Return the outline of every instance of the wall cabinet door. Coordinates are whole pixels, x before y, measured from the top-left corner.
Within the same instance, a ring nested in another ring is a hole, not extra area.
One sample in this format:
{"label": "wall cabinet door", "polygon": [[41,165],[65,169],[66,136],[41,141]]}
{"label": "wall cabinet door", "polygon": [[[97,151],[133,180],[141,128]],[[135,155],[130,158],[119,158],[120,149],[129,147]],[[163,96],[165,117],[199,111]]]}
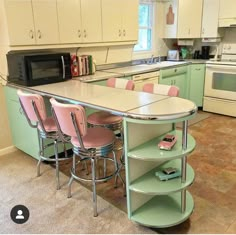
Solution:
{"label": "wall cabinet door", "polygon": [[102,15],[103,37],[103,41],[137,41],[138,37],[138,0],[127,1],[123,0],[118,1],[116,0],[102,0]]}
{"label": "wall cabinet door", "polygon": [[128,1],[126,0],[125,1],[123,0],[122,7],[122,40],[125,41],[137,41],[138,39],[138,24],[139,6],[139,1],[137,0]]}
{"label": "wall cabinet door", "polygon": [[68,43],[89,42],[102,42],[102,33],[101,10],[101,1],[99,0],[57,0],[58,19],[60,36],[60,43]]}
{"label": "wall cabinet door", "polygon": [[81,0],[81,9],[82,29],[83,42],[101,42],[102,40],[102,28],[101,9],[101,0]]}
{"label": "wall cabinet door", "polygon": [[200,38],[201,34],[201,28],[202,10],[203,0],[179,0],[178,19],[178,38]]}
{"label": "wall cabinet door", "polygon": [[59,42],[59,38],[57,17],[56,0],[46,0],[42,1],[36,0],[25,0],[21,1],[15,0],[5,0],[5,8],[6,12],[9,36],[10,45],[23,45],[46,44],[55,44]]}
{"label": "wall cabinet door", "polygon": [[220,5],[219,18],[236,18],[236,10],[235,12],[236,6],[236,1],[234,0],[220,0]]}
{"label": "wall cabinet door", "polygon": [[80,0],[57,0],[58,21],[60,37],[60,42],[63,43],[75,43],[82,42],[82,34],[81,17],[80,13],[81,11],[80,4]]}
{"label": "wall cabinet door", "polygon": [[36,0],[32,0],[32,3],[34,15],[35,31],[37,44],[55,44],[59,43],[59,37],[58,26],[57,13],[56,0],[46,0],[42,1]]}
{"label": "wall cabinet door", "polygon": [[164,25],[163,30],[164,28],[163,37],[166,38],[177,38],[177,34],[178,10],[178,1],[174,0],[170,0],[172,1],[165,2],[164,5],[164,20],[163,18]]}
{"label": "wall cabinet door", "polygon": [[7,20],[9,37],[9,41],[10,45],[31,45],[36,43],[35,38],[34,30],[33,13],[32,7],[31,0],[25,0],[21,1],[17,0],[5,0],[5,8]]}
{"label": "wall cabinet door", "polygon": [[203,64],[194,64],[189,66],[191,67],[190,74],[189,93],[189,99],[194,102],[198,107],[202,107],[203,105],[204,88],[205,74],[205,65]]}
{"label": "wall cabinet door", "polygon": [[220,0],[204,0],[203,5],[202,27],[201,37],[204,38],[214,38],[219,37],[218,30],[218,19],[220,3]]}

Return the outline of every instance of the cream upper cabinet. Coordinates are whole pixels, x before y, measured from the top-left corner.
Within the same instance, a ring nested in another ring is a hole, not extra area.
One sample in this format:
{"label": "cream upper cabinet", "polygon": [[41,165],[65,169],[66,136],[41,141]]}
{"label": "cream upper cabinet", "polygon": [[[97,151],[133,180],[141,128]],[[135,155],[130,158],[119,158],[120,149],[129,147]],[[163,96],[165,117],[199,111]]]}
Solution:
{"label": "cream upper cabinet", "polygon": [[204,0],[203,5],[202,25],[202,27],[201,38],[216,38],[220,36],[218,32],[218,18],[219,14],[220,0]]}
{"label": "cream upper cabinet", "polygon": [[222,17],[222,19],[227,18],[236,18],[236,0],[220,0],[220,9],[219,16],[220,20]]}
{"label": "cream upper cabinet", "polygon": [[18,0],[5,0],[4,2],[6,18],[6,22],[8,29],[9,45],[24,45],[47,44],[54,44],[59,43],[59,39],[57,19],[56,0]]}
{"label": "cream upper cabinet", "polygon": [[102,42],[102,33],[101,10],[101,0],[57,0],[58,18],[60,37],[60,43],[74,43],[83,42],[87,43],[94,42]]}
{"label": "cream upper cabinet", "polygon": [[59,35],[58,28],[57,13],[56,0],[32,0],[33,12],[34,17],[35,29],[36,40],[37,44],[55,44],[59,43]]}
{"label": "cream upper cabinet", "polygon": [[138,41],[138,12],[139,0],[128,0],[130,1],[122,0],[102,0],[102,17],[103,37],[103,41]]}
{"label": "cream upper cabinet", "polygon": [[200,38],[201,36],[201,30],[202,10],[203,0],[179,0],[178,17],[178,33],[177,37],[180,38]]}
{"label": "cream upper cabinet", "polygon": [[170,0],[172,1],[164,2],[164,16],[163,21],[164,25],[163,30],[164,28],[163,37],[166,38],[177,38],[177,31],[178,13],[178,1],[176,0]]}
{"label": "cream upper cabinet", "polygon": [[[33,18],[33,12],[32,7],[31,0],[26,0],[22,1],[16,0],[6,0],[4,1],[5,7],[6,19],[6,23],[8,27],[8,31],[9,43],[11,45],[31,45],[36,43],[35,38],[35,34]],[[4,8],[3,4],[2,7]],[[5,36],[6,38],[6,33]]]}

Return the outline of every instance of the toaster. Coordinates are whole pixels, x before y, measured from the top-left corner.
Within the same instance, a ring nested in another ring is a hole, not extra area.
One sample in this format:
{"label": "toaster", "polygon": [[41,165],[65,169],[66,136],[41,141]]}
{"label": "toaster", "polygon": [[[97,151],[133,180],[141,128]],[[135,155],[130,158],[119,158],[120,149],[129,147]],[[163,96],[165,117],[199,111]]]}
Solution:
{"label": "toaster", "polygon": [[170,61],[179,61],[180,60],[179,51],[177,50],[169,50],[167,56],[167,60]]}

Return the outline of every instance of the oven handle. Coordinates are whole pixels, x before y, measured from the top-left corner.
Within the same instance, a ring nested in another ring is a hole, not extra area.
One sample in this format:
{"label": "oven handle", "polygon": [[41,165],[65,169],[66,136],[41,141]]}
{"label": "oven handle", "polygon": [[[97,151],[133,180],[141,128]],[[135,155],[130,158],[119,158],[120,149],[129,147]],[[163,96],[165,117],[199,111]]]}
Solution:
{"label": "oven handle", "polygon": [[218,65],[206,64],[206,67],[209,68],[216,68],[225,69],[223,68],[227,69],[234,70],[234,72],[236,67],[233,65],[226,65],[220,64]]}
{"label": "oven handle", "polygon": [[65,79],[65,65],[64,58],[65,57],[61,56],[62,65],[63,79]]}

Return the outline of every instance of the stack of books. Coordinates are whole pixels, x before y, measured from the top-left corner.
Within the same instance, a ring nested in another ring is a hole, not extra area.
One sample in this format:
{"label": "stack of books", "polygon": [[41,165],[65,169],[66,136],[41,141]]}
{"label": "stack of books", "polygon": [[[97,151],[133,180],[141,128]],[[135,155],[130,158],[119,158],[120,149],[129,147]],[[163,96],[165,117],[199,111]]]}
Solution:
{"label": "stack of books", "polygon": [[77,56],[73,55],[72,57],[71,55],[71,64],[72,76],[81,76],[94,74],[95,70],[93,63],[93,59],[92,55],[85,55]]}

